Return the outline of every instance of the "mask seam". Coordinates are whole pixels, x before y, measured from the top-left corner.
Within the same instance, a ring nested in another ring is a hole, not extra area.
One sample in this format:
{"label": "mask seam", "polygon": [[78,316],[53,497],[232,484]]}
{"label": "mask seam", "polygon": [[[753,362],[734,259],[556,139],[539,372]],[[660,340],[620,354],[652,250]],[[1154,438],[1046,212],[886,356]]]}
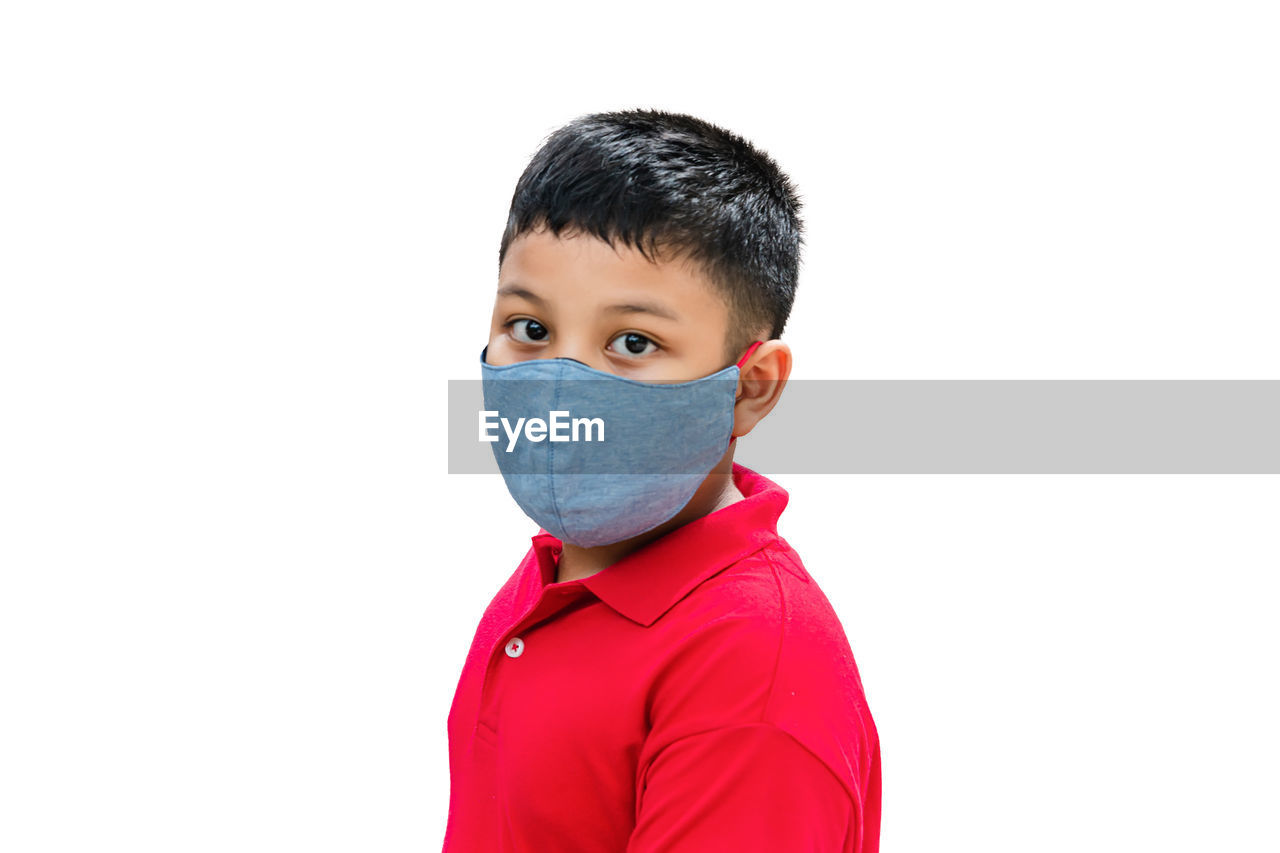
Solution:
{"label": "mask seam", "polygon": [[[558,523],[561,532],[567,540],[569,535],[565,522],[561,514],[555,492],[555,447],[553,442],[548,444],[548,459],[547,482],[552,511]],[[554,411],[558,409],[558,403],[566,366],[563,362],[559,367],[559,374],[554,385],[552,406],[550,410]]]}

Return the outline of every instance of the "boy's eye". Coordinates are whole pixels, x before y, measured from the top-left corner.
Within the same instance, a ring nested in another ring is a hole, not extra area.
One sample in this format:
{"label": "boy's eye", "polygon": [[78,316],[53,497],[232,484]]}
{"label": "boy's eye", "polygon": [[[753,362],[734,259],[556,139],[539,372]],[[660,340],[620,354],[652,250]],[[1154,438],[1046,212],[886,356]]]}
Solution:
{"label": "boy's eye", "polygon": [[544,340],[549,333],[545,326],[533,319],[517,319],[510,324],[515,340],[526,343],[535,343]]}
{"label": "boy's eye", "polygon": [[610,348],[617,354],[629,357],[645,355],[652,351],[656,351],[657,347],[651,340],[637,333],[623,333],[610,342]]}

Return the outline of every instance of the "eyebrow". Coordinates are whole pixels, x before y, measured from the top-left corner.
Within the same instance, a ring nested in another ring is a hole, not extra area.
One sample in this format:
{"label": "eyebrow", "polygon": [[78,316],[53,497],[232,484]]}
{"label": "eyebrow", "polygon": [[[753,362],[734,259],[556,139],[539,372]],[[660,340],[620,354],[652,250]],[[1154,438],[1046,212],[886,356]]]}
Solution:
{"label": "eyebrow", "polygon": [[604,309],[606,312],[620,314],[647,314],[675,321],[679,320],[678,316],[671,310],[657,303],[647,302],[637,302],[612,305]]}
{"label": "eyebrow", "polygon": [[497,291],[497,296],[514,296],[523,298],[540,306],[545,307],[547,303],[543,298],[521,286],[516,284],[507,284],[499,287]]}
{"label": "eyebrow", "polygon": [[[679,322],[679,316],[672,310],[660,304],[653,302],[629,302],[612,305],[605,308],[605,312],[617,314],[647,314]],[[548,306],[546,300],[524,287],[518,284],[511,283],[500,286],[497,291],[498,296],[513,296],[523,298],[542,307]]]}

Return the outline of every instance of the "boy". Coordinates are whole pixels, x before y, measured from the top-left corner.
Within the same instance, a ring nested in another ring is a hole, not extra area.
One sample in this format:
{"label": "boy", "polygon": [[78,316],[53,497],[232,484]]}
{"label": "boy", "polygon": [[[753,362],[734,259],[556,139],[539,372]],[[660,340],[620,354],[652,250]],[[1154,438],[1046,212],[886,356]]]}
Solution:
{"label": "boy", "polygon": [[[572,461],[574,448],[511,433],[493,447],[513,497],[541,525],[526,556],[482,617],[449,713],[451,799],[444,848],[448,853],[714,851],[877,851],[880,808],[879,742],[847,639],[828,601],[775,526],[788,492],[733,460],[733,445],[775,406],[791,369],[791,351],[779,338],[792,304],[802,243],[798,196],[771,158],[730,132],[683,114],[635,110],[580,117],[548,138],[518,182],[499,256],[498,292],[482,365],[487,399],[530,401],[544,388],[560,409],[587,399],[615,416],[600,431],[644,423],[618,451],[671,476],[624,477],[562,473],[550,453]],[[518,473],[515,446],[538,457]]]}

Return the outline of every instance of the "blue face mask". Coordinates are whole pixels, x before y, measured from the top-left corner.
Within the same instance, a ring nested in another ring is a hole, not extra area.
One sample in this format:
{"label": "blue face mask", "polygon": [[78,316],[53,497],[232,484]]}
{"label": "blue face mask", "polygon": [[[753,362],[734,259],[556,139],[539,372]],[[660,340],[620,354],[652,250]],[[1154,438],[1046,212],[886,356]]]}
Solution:
{"label": "blue face mask", "polygon": [[731,444],[739,368],[761,342],[756,341],[736,364],[700,379],[678,383],[648,383],[621,377],[567,358],[534,359],[500,366],[489,365],[481,353],[482,382],[485,411],[481,413],[480,438],[489,440],[508,489],[521,509],[546,531],[565,542],[585,548],[613,544],[649,531],[672,518],[684,507]]}

